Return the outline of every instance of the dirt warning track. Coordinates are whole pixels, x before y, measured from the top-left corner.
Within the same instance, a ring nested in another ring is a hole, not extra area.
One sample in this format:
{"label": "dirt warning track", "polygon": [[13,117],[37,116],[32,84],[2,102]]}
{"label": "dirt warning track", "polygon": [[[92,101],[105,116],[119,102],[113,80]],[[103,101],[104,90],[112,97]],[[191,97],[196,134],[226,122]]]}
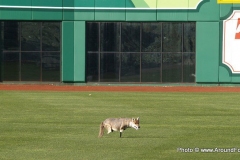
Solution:
{"label": "dirt warning track", "polygon": [[79,86],[71,85],[64,85],[44,84],[0,84],[0,90],[11,90],[16,91],[20,90],[25,91],[105,91],[126,92],[240,92],[240,87],[231,87],[213,86],[209,87],[195,86],[127,86],[123,86],[105,85],[107,86],[101,85],[96,86],[86,85]]}

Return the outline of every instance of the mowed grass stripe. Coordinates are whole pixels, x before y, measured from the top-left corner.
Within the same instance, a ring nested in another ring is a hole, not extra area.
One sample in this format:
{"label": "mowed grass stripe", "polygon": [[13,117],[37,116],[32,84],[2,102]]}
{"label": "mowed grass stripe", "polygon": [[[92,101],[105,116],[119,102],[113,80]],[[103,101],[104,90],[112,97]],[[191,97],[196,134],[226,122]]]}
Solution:
{"label": "mowed grass stripe", "polygon": [[[180,93],[122,92],[38,92],[0,91],[0,159],[75,159],[185,159],[237,159],[240,153],[183,153],[176,150],[179,148],[227,148],[240,147],[240,138],[238,134],[240,130],[239,124],[240,104],[239,93]],[[137,132],[133,129],[128,129],[123,132],[123,137],[119,139],[119,132],[114,132],[108,135],[105,133],[103,138],[97,138],[99,129],[100,122],[109,117],[139,117],[141,127]]]}

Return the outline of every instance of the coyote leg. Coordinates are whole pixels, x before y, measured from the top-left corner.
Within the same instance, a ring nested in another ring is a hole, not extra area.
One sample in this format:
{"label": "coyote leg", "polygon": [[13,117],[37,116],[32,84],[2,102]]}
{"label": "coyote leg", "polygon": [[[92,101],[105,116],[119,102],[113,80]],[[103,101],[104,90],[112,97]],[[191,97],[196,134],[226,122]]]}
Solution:
{"label": "coyote leg", "polygon": [[109,127],[108,129],[108,133],[107,134],[111,133],[112,131]]}
{"label": "coyote leg", "polygon": [[123,130],[124,129],[120,129],[120,138],[121,138]]}
{"label": "coyote leg", "polygon": [[112,131],[112,130],[110,126],[107,126],[107,132],[108,130],[107,134],[111,133]]}

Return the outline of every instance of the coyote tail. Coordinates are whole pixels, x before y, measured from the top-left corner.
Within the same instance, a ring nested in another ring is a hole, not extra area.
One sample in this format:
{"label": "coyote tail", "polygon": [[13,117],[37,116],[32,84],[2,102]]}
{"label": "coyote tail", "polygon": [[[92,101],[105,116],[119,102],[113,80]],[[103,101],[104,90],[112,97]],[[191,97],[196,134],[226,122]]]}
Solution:
{"label": "coyote tail", "polygon": [[103,136],[104,132],[104,126],[102,121],[100,125],[99,135],[98,136],[99,138]]}

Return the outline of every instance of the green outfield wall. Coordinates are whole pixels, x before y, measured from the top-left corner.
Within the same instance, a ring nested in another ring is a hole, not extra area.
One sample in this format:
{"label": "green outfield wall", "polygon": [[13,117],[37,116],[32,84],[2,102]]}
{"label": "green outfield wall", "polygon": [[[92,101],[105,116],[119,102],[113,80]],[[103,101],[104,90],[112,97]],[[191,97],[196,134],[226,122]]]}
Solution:
{"label": "green outfield wall", "polygon": [[[222,63],[223,21],[230,17],[234,10],[240,10],[240,4],[218,4],[216,0],[184,0],[177,2],[168,2],[165,0],[143,1],[129,0],[51,0],[12,0],[10,1],[0,1],[0,19],[2,22],[11,21],[54,21],[61,23],[61,73],[60,82],[88,82],[87,77],[87,56],[86,25],[87,22],[158,22],[196,22],[196,49],[195,47],[196,58],[195,83],[240,83],[240,73],[233,73],[229,67]],[[2,66],[0,72],[0,80],[3,80],[3,68]],[[1,60],[1,66],[3,65]]]}

